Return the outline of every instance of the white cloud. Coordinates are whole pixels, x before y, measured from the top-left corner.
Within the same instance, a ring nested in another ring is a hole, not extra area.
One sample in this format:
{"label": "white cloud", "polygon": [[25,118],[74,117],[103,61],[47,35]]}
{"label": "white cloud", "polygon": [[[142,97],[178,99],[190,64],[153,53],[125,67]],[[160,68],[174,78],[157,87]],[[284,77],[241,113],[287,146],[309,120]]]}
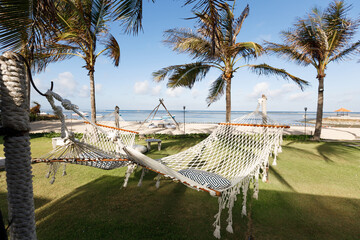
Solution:
{"label": "white cloud", "polygon": [[156,96],[157,94],[158,96],[162,88],[161,85],[156,85],[158,86],[153,87],[151,91],[151,95]]}
{"label": "white cloud", "polygon": [[87,98],[90,96],[90,87],[87,85],[83,85],[79,88],[78,93],[78,94],[80,97]]}
{"label": "white cloud", "polygon": [[195,100],[198,96],[200,96],[200,91],[196,89],[192,89],[191,94]]}
{"label": "white cloud", "polygon": [[[74,77],[72,73],[70,72],[64,72],[59,74],[58,73],[58,77],[52,80],[54,82],[55,90],[58,93],[63,97],[69,97],[74,96],[78,89],[77,88],[77,83],[74,79]],[[43,82],[37,79],[36,81],[39,86],[43,87]]]}
{"label": "white cloud", "polygon": [[183,92],[184,89],[180,87],[176,87],[178,88],[169,88],[166,90],[166,94],[170,97],[176,97],[180,96]]}
{"label": "white cloud", "polygon": [[144,80],[146,81],[140,82],[135,82],[134,88],[134,92],[137,94],[141,94],[143,95],[148,93],[149,89],[149,85],[148,81]]}
{"label": "white cloud", "polygon": [[311,92],[299,92],[297,93],[292,94],[289,96],[289,100],[292,101],[297,101],[302,100],[300,101],[309,100],[311,99]]}
{"label": "white cloud", "polygon": [[267,94],[269,91],[269,84],[266,82],[262,82],[257,84],[256,84],[253,89],[253,90],[249,95],[248,93],[248,97],[253,98],[257,98],[261,97],[262,94]]}
{"label": "white cloud", "polygon": [[95,92],[97,93],[101,93],[103,88],[103,85],[101,84],[95,84]]}
{"label": "white cloud", "polygon": [[[293,92],[299,91],[299,88],[294,84],[283,84],[280,88],[276,89],[270,89],[270,85],[266,82],[262,82],[255,85],[252,92],[247,96],[252,99],[261,97],[262,94],[264,94],[268,97],[280,99],[285,97],[292,93]],[[295,100],[297,92],[291,95]],[[289,99],[292,100],[292,98]]]}

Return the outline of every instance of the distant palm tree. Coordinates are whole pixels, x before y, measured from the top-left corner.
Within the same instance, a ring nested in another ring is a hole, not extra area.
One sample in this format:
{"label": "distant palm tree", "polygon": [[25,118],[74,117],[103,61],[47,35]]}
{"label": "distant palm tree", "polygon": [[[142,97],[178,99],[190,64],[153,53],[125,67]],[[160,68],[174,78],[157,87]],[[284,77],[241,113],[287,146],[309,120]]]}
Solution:
{"label": "distant palm tree", "polygon": [[317,78],[319,83],[318,90],[318,97],[316,123],[314,135],[314,140],[320,140],[323,112],[324,85],[325,71],[329,63],[348,59],[359,50],[360,42],[350,43],[360,23],[358,19],[352,20],[346,16],[351,6],[345,5],[343,1],[334,1],[323,12],[316,8],[303,19],[299,19],[291,30],[282,32],[284,44],[280,44],[267,42],[268,50],[282,57],[284,56],[298,64],[304,66],[312,65],[317,71]]}
{"label": "distant palm tree", "polygon": [[[83,59],[85,62],[84,68],[87,69],[90,80],[91,115],[91,120],[95,122],[96,118],[95,91],[95,84],[94,80],[95,64],[98,57],[103,53],[113,60],[115,66],[119,66],[120,54],[120,49],[117,41],[109,32],[109,26],[108,24],[116,19],[113,11],[115,4],[119,1],[99,0],[88,1],[80,0],[64,0],[62,4],[58,7],[58,18],[62,28],[61,32],[57,36],[54,43],[50,47],[54,49],[62,49],[62,54],[73,56],[77,56]],[[101,51],[97,51],[98,42],[105,46]]]}
{"label": "distant palm tree", "polygon": [[195,83],[203,79],[211,68],[218,68],[222,73],[212,84],[207,99],[209,105],[218,100],[226,92],[226,121],[229,122],[231,118],[231,84],[234,72],[241,68],[246,67],[250,68],[254,73],[269,75],[271,74],[283,77],[285,79],[290,79],[297,83],[300,87],[307,84],[307,82],[288,73],[284,70],[275,68],[265,64],[254,65],[248,64],[237,66],[236,65],[239,60],[247,61],[256,58],[264,52],[263,48],[258,44],[254,42],[237,42],[237,37],[240,32],[243,23],[249,12],[249,7],[247,5],[238,19],[234,19],[233,10],[227,3],[221,5],[219,13],[218,25],[216,29],[215,50],[214,55],[212,49],[212,33],[211,29],[212,25],[212,21],[207,13],[194,13],[202,21],[195,33],[190,29],[172,29],[165,32],[165,43],[173,47],[173,50],[183,53],[188,53],[196,62],[187,64],[177,65],[166,67],[153,73],[154,81],[163,81],[168,75],[168,82],[167,86],[171,88],[182,87],[192,88]]}

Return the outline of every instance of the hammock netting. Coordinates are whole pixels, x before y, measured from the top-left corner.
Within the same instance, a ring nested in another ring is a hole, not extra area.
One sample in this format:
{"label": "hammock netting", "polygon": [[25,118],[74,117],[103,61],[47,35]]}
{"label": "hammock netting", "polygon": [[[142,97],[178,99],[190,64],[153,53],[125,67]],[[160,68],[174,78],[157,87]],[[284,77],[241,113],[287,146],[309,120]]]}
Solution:
{"label": "hammock netting", "polygon": [[[289,128],[273,121],[265,114],[259,111],[260,103],[254,112],[234,120],[230,123],[220,123],[216,129],[203,141],[185,151],[170,156],[155,160],[133,149],[136,132],[122,129],[117,127],[91,123],[77,110],[77,106],[49,90],[46,95],[55,113],[59,116],[62,123],[62,137],[64,144],[58,147],[51,152],[34,161],[46,162],[50,163],[48,176],[53,175],[53,182],[60,162],[78,164],[105,169],[110,169],[128,166],[125,176],[124,186],[126,186],[129,177],[136,166],[140,165],[144,169],[148,169],[180,182],[191,188],[208,192],[213,196],[218,196],[219,210],[215,217],[214,228],[215,226],[214,236],[220,239],[220,222],[222,209],[228,208],[227,231],[232,233],[232,209],[238,195],[242,192],[242,214],[246,216],[246,198],[251,181],[254,187],[254,198],[258,197],[259,186],[258,182],[259,178],[266,179],[269,161],[269,157],[274,154],[273,166],[275,165],[277,153],[281,151],[282,134],[284,128]],[[64,108],[73,111],[85,119],[86,129],[81,140],[76,139],[67,129],[61,107],[55,106],[54,98],[61,102]],[[115,122],[114,126],[118,126],[119,122]],[[119,115],[115,112],[115,118]]]}
{"label": "hammock netting", "polygon": [[257,198],[258,190],[258,183],[259,175],[266,177],[266,170],[271,152],[275,155],[281,151],[280,147],[283,129],[288,127],[276,123],[260,112],[258,112],[259,106],[256,111],[245,116],[234,120],[230,123],[220,123],[211,135],[198,144],[180,153],[156,160],[150,158],[127,147],[124,148],[130,160],[144,167],[181,182],[194,189],[206,191],[215,196],[219,196],[219,211],[216,217],[214,235],[220,239],[220,216],[222,208],[229,207],[228,225],[227,230],[232,233],[232,208],[237,195],[242,192],[244,196],[243,201],[243,209],[242,213],[246,215],[246,196],[250,181],[254,182],[254,197]]}
{"label": "hammock netting", "polygon": [[[56,115],[60,117],[62,131],[61,136],[62,144],[51,151],[51,152],[44,155],[39,158],[34,158],[32,162],[47,162],[50,166],[46,177],[52,176],[50,183],[53,183],[58,169],[62,162],[64,165],[63,175],[66,175],[65,166],[66,163],[76,164],[100,168],[106,170],[128,166],[129,166],[124,185],[125,187],[129,177],[134,168],[133,164],[128,161],[127,156],[124,151],[121,150],[121,146],[127,146],[131,147],[134,145],[136,132],[131,131],[114,127],[97,124],[92,123],[83,116],[76,105],[71,104],[69,100],[63,99],[57,94],[49,90],[46,94],[48,100]],[[74,134],[67,129],[65,122],[65,118],[61,107],[55,105],[54,98],[61,102],[63,107],[68,110],[72,110],[84,119],[85,131],[81,140],[75,138]]]}

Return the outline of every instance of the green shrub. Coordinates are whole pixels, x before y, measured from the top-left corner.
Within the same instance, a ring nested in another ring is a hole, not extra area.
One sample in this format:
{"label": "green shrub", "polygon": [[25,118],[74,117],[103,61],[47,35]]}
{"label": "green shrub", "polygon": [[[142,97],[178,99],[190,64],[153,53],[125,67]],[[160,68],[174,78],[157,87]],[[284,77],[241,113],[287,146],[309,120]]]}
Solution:
{"label": "green shrub", "polygon": [[283,135],[283,139],[285,140],[298,141],[307,141],[312,140],[310,139],[314,136],[310,135]]}

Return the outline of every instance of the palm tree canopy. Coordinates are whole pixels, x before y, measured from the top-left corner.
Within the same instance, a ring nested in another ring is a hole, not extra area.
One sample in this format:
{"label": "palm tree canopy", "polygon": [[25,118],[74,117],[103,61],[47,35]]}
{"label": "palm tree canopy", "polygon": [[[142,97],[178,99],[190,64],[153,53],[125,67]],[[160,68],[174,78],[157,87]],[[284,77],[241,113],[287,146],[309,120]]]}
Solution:
{"label": "palm tree canopy", "polygon": [[284,70],[275,68],[265,64],[253,65],[248,64],[236,67],[236,63],[240,60],[248,61],[257,57],[264,53],[262,46],[254,42],[237,42],[237,37],[240,32],[243,23],[249,12],[249,6],[247,5],[239,17],[235,19],[230,6],[226,3],[221,5],[216,33],[215,49],[212,48],[212,18],[205,12],[195,13],[196,17],[200,20],[198,27],[195,31],[190,29],[178,28],[167,30],[164,34],[165,39],[164,43],[170,47],[175,51],[181,53],[185,53],[192,57],[196,62],[188,64],[176,65],[163,68],[153,73],[153,79],[158,82],[163,80],[168,76],[168,82],[167,86],[172,88],[179,87],[185,87],[192,88],[194,83],[203,79],[211,68],[218,68],[222,73],[211,85],[207,99],[208,105],[220,99],[225,91],[226,81],[231,81],[234,72],[241,68],[246,66],[259,75],[276,75],[286,79],[292,80],[302,88],[307,82],[288,73]]}
{"label": "palm tree canopy", "polygon": [[[86,63],[85,68],[90,71],[94,71],[94,65],[97,57],[103,53],[112,59],[115,66],[119,66],[120,54],[120,48],[115,38],[109,33],[108,22],[114,20],[113,11],[114,4],[118,1],[100,0],[94,0],[90,2],[82,0],[64,0],[64,3],[59,7],[58,18],[62,26],[62,30],[55,40],[52,45],[55,48],[59,48],[65,50],[60,54],[73,55],[78,56],[84,59]],[[96,50],[98,39],[104,45],[104,49],[97,53]]]}
{"label": "palm tree canopy", "polygon": [[[125,32],[129,33],[138,34],[139,31],[142,30],[143,4],[143,0],[123,0],[115,4],[114,16],[115,16],[117,20],[120,20]],[[184,6],[189,5],[193,5],[192,9],[199,12],[206,13],[209,17],[209,30],[211,33],[212,53],[214,53],[215,47],[215,42],[218,37],[217,30],[219,22],[219,11],[221,11],[222,5],[226,2],[234,2],[234,0],[184,0]],[[155,2],[155,0],[150,1]]]}
{"label": "palm tree canopy", "polygon": [[51,49],[47,48],[48,40],[56,35],[60,27],[56,19],[56,7],[59,3],[59,1],[51,0],[0,0],[0,51],[14,51],[22,54],[32,66],[35,70],[40,71],[44,69],[48,63],[64,59],[66,56],[54,56],[55,49]]}
{"label": "palm tree canopy", "polygon": [[46,0],[0,0],[0,50],[5,51],[15,51],[22,47],[24,43],[30,48],[43,45],[45,40],[44,38],[44,34],[51,34],[55,25],[54,19],[51,15],[56,13],[55,6],[56,1]]}
{"label": "palm tree canopy", "polygon": [[351,9],[351,5],[347,5],[342,1],[334,1],[324,11],[314,8],[311,13],[304,18],[299,19],[292,29],[282,32],[282,37],[285,44],[279,44],[267,42],[267,49],[277,54],[304,66],[311,64],[317,68],[324,67],[330,62],[343,60],[352,57],[359,48],[360,42],[349,43],[359,26],[359,19],[353,20],[347,17],[347,13]]}

